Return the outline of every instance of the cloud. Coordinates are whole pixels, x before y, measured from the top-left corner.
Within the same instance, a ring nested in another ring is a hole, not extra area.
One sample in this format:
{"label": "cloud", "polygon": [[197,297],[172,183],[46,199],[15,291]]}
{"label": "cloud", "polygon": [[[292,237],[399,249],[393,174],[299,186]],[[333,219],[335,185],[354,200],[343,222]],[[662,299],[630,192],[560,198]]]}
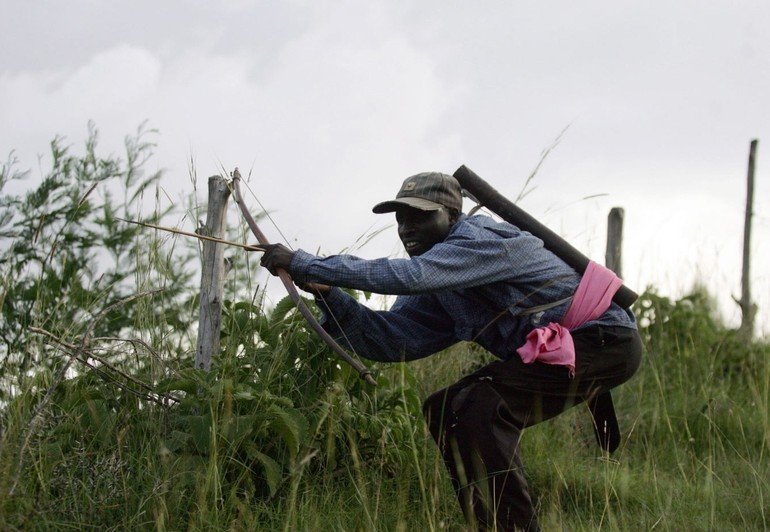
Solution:
{"label": "cloud", "polygon": [[[391,195],[405,176],[450,160],[452,165],[461,151],[456,133],[439,129],[440,120],[451,108],[457,92],[437,76],[431,59],[408,38],[394,29],[386,17],[376,18],[356,31],[339,8],[312,28],[288,41],[276,57],[266,63],[243,53],[222,55],[205,48],[194,48],[165,59],[163,79],[153,100],[153,124],[161,129],[166,147],[171,139],[176,172],[192,150],[200,170],[207,175],[222,165],[228,170],[238,164],[245,172],[253,167],[261,201],[292,219],[288,233],[302,233],[303,240],[322,244],[326,251],[334,251],[350,244],[361,232],[343,219],[351,213],[368,215],[369,205]],[[318,225],[321,216],[330,227],[339,227],[332,236]],[[299,210],[294,202],[297,197],[311,198]],[[349,208],[329,210],[330,201]]]}
{"label": "cloud", "polygon": [[[259,36],[242,38],[237,52],[220,50],[215,39],[170,43],[154,49],[122,43],[93,54],[75,67],[24,71],[0,77],[1,112],[6,119],[6,134],[0,133],[0,146],[7,148],[32,146],[40,151],[56,133],[76,143],[85,135],[85,124],[92,119],[101,132],[105,152],[121,152],[122,137],[147,118],[161,133],[157,164],[168,169],[165,186],[177,196],[192,189],[186,169],[191,154],[202,177],[238,165],[245,171],[255,170],[254,186],[267,206],[291,219],[290,234],[302,234],[303,241],[320,243],[326,251],[335,251],[351,244],[372,221],[386,223],[381,216],[359,224],[345,223],[351,213],[369,216],[369,205],[391,195],[405,175],[457,161],[461,152],[460,135],[440,127],[441,120],[455,105],[459,89],[439,77],[430,55],[417,47],[383,7],[350,5],[329,7],[312,25],[284,38],[284,44],[266,61]],[[328,227],[338,227],[331,235],[317,223],[322,216]],[[293,200],[301,196],[311,198],[298,210]],[[328,209],[330,202],[350,209]],[[28,163],[34,154],[19,152]]]}
{"label": "cloud", "polygon": [[7,74],[0,76],[0,116],[4,116],[4,127],[0,137],[0,148],[5,152],[17,149],[21,158],[28,164],[34,159],[35,149],[40,153],[55,135],[62,135],[73,141],[84,137],[88,120],[94,120],[98,127],[120,135],[105,135],[105,147],[110,151],[120,150],[123,135],[131,132],[147,117],[144,102],[156,89],[160,81],[161,65],[157,57],[144,48],[121,44],[96,54],[86,62],[71,71],[48,69],[37,71],[25,71],[11,75]]}

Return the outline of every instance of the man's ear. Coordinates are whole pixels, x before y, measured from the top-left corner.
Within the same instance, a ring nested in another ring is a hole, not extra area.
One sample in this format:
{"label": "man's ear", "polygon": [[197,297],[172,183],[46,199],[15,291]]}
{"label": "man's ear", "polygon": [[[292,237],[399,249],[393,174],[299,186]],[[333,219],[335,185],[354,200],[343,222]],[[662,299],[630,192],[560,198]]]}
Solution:
{"label": "man's ear", "polygon": [[456,210],[450,210],[449,212],[450,220],[450,224],[453,225],[457,222],[460,216],[461,212]]}

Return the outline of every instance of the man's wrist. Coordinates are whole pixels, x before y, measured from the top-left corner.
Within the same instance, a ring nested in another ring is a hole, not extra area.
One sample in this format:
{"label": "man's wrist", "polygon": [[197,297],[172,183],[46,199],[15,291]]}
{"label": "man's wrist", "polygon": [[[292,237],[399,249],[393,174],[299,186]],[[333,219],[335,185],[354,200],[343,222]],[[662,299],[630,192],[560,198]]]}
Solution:
{"label": "man's wrist", "polygon": [[291,276],[300,281],[305,281],[307,276],[306,273],[312,261],[318,257],[299,249],[295,251],[288,269]]}
{"label": "man's wrist", "polygon": [[331,287],[326,293],[316,292],[315,295],[316,298],[325,302],[332,304],[339,301],[340,297],[345,295],[343,291],[337,287]]}

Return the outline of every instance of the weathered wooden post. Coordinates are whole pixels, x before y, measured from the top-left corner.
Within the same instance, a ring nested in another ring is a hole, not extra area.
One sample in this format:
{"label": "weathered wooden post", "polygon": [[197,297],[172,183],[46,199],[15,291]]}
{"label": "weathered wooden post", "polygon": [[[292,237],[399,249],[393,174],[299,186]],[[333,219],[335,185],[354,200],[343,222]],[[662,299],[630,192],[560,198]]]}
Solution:
{"label": "weathered wooden post", "polygon": [[610,210],[608,217],[607,243],[605,255],[605,266],[614,272],[618,277],[622,278],[622,242],[624,214],[624,209],[620,207],[615,207]]}
{"label": "weathered wooden post", "polygon": [[[619,425],[610,390],[589,398],[588,406],[593,418],[595,435],[601,448],[611,453],[618,447],[621,437]],[[624,215],[624,208],[615,207],[610,210],[608,217],[607,242],[605,254],[605,266],[614,272],[618,277],[622,277],[622,239]]]}
{"label": "weathered wooden post", "polygon": [[[223,294],[225,275],[224,244],[203,240],[203,252],[200,297],[200,311],[198,337],[195,366],[206,371],[210,369],[212,356],[219,351]],[[209,237],[224,238],[226,224],[226,208],[230,190],[226,179],[221,176],[211,176],[208,181],[208,207],[206,223],[202,229]]]}
{"label": "weathered wooden post", "polygon": [[741,325],[739,331],[744,340],[751,340],[754,332],[754,324],[757,307],[751,300],[750,279],[750,253],[751,227],[753,212],[754,178],[757,146],[759,141],[755,138],[750,144],[747,180],[747,194],[744,225],[741,286],[741,299],[737,302],[741,308],[742,316]]}

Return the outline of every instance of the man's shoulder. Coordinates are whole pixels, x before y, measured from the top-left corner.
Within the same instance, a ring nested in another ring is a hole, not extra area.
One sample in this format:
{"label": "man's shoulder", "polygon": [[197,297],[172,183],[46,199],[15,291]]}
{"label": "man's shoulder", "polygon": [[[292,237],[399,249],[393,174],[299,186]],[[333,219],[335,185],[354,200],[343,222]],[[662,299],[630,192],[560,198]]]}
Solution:
{"label": "man's shoulder", "polygon": [[502,221],[497,221],[489,216],[485,215],[462,215],[451,231],[450,236],[460,238],[492,238],[496,237],[501,238],[511,238],[522,233],[515,225]]}

